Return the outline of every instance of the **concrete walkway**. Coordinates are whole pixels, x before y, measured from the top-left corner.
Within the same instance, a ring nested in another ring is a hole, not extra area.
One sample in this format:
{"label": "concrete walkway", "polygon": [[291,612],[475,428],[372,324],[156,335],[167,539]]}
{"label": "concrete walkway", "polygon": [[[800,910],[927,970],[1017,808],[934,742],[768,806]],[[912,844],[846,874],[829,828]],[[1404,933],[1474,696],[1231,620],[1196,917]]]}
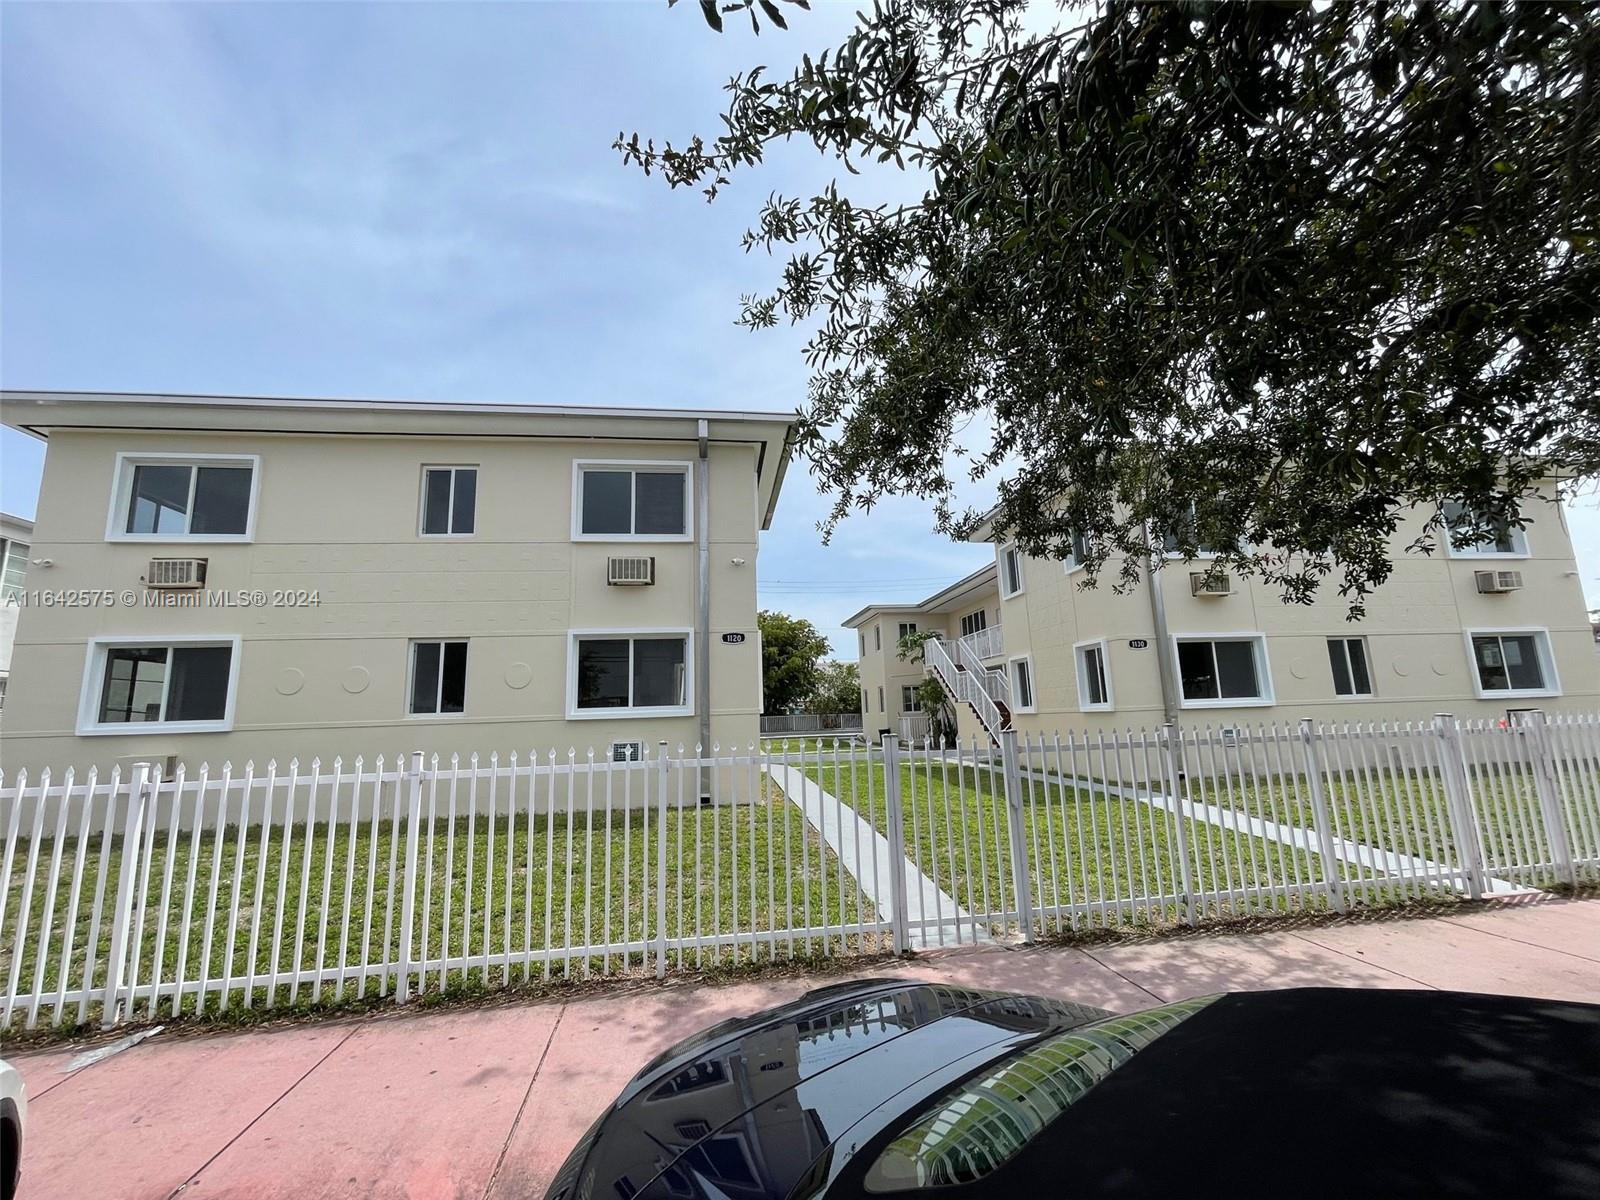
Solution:
{"label": "concrete walkway", "polygon": [[[703,1026],[792,998],[826,980],[796,977],[720,986],[647,984],[590,998],[323,1022],[275,1030],[180,1037],[165,1033],[73,1073],[65,1070],[81,1046],[15,1056],[32,1096],[21,1200],[166,1200],[171,1197],[417,1200],[538,1197],[573,1144],[632,1074],[660,1050]],[[946,952],[870,972],[1067,997],[1121,1011],[1219,990],[1315,985],[1440,988],[1600,1001],[1600,900],[1510,898],[1451,916],[1300,924],[1249,935],[1187,935],[1090,949],[985,947]]]}
{"label": "concrete walkway", "polygon": [[[890,843],[866,818],[812,781],[801,769],[773,764],[763,769],[803,813],[873,903],[882,921],[892,920],[891,873],[895,868]],[[993,940],[986,929],[933,879],[919,870],[909,857],[901,855],[899,867],[904,872],[910,943],[912,950],[944,948],[976,942],[989,943]]]}

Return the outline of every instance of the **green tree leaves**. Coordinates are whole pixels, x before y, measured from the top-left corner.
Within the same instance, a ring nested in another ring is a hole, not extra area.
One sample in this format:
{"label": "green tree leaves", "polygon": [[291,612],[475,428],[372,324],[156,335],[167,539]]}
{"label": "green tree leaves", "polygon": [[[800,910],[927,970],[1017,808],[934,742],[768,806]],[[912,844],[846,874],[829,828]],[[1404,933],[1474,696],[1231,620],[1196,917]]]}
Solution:
{"label": "green tree leaves", "polygon": [[[810,621],[779,612],[763,610],[758,613],[762,658],[763,714],[785,714],[802,710],[808,699],[813,696],[822,680],[821,660],[830,650],[829,643]],[[859,704],[854,697],[845,711],[855,711]]]}
{"label": "green tree leaves", "polygon": [[1032,554],[1061,554],[1074,531],[1087,536],[1091,576],[1114,558],[1128,583],[1155,532],[1192,519],[1198,542],[1234,546],[1224,566],[1277,580],[1288,600],[1305,600],[1330,576],[1359,612],[1362,597],[1390,573],[1390,539],[1406,506],[1459,498],[1494,519],[1513,514],[1542,477],[1591,475],[1600,465],[1600,25],[1595,5],[1382,3],[1332,6],[1107,2],[1044,33],[1015,0],[880,0],[841,43],[779,81],[755,71],[732,80],[722,133],[680,145],[618,140],[625,161],[714,197],[777,140],[802,140],[853,173],[864,160],[902,165],[927,181],[920,201],[896,206],[859,203],[841,182],[810,198],[770,196],[745,244],[787,256],[771,291],[744,299],[742,320],[756,330],[787,321],[807,326],[812,382],[797,446],[835,501],[829,525],[893,492],[929,499],[940,528],[963,537],[986,515],[958,510],[953,491],[961,474],[998,479],[996,520]]}

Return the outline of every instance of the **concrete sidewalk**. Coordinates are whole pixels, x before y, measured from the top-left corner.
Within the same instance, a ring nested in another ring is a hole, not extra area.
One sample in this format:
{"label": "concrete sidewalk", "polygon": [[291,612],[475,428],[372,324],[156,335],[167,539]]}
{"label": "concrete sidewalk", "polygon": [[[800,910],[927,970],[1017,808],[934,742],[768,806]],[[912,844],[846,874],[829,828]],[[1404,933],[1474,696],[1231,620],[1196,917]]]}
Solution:
{"label": "concrete sidewalk", "polygon": [[[274,1030],[153,1039],[77,1072],[65,1071],[78,1049],[29,1053],[14,1059],[28,1081],[32,1101],[21,1200],[199,1197],[536,1198],[584,1129],[650,1056],[702,1026],[794,997],[823,981],[792,978],[725,986],[647,985],[601,997],[323,1022]],[[1600,1002],[1600,900],[1502,899],[1487,907],[1439,917],[1314,924],[1241,935],[1199,934],[1087,949],[985,947],[924,956],[891,972],[950,983],[1052,994],[1122,1011],[1219,990],[1319,985],[1446,988]]]}

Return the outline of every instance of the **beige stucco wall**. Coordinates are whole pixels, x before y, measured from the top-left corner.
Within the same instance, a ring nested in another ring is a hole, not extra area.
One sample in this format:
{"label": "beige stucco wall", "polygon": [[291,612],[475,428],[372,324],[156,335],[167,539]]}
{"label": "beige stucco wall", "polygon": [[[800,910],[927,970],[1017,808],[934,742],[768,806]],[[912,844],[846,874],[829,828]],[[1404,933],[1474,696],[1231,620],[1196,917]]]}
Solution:
{"label": "beige stucco wall", "polygon": [[[111,606],[28,608],[20,614],[0,756],[7,771],[173,754],[190,762],[433,751],[598,750],[619,739],[695,743],[695,716],[567,720],[569,630],[691,630],[696,620],[696,546],[692,543],[574,542],[571,537],[574,459],[692,461],[694,443],[512,438],[71,432],[51,436],[32,551],[55,562],[28,580],[37,589],[136,589],[152,554],[206,556],[209,590],[315,590],[316,607],[172,608]],[[242,638],[234,727],[226,733],[77,736],[75,732],[88,638],[237,635]],[[756,613],[757,512],[753,446],[711,445],[711,736],[725,747],[757,740],[761,688]],[[105,540],[116,453],[248,453],[261,455],[256,534],[249,544],[119,543]],[[468,638],[467,711],[446,717],[408,717],[404,709],[410,639]],[[443,540],[418,536],[422,464],[478,465],[477,529],[472,537]],[[605,583],[607,554],[654,554],[658,583],[652,587],[610,587]],[[744,633],[743,645],[724,644],[723,633]]]}
{"label": "beige stucco wall", "polygon": [[[1472,716],[1502,716],[1508,708],[1600,711],[1600,673],[1568,532],[1559,506],[1551,501],[1528,513],[1528,558],[1511,559],[1451,556],[1437,534],[1434,555],[1409,554],[1405,548],[1423,533],[1424,518],[1417,514],[1403,524],[1393,541],[1394,575],[1368,599],[1366,619],[1348,623],[1346,602],[1331,582],[1311,605],[1284,605],[1275,589],[1235,576],[1233,596],[1197,598],[1190,594],[1189,573],[1205,565],[1170,562],[1164,574],[1169,629],[1172,634],[1264,633],[1275,704],[1249,707],[1186,707],[1180,714],[1184,722],[1234,725],[1310,717],[1331,721],[1415,720],[1443,711]],[[1031,656],[1039,711],[1015,715],[1018,730],[1044,731],[1158,724],[1163,716],[1156,654],[1172,650],[1157,646],[1146,585],[1120,596],[1111,589],[1116,563],[1103,567],[1101,586],[1084,591],[1081,572],[1067,573],[1059,562],[1028,559],[1024,563],[1025,593],[1000,602],[1007,656]],[[1465,629],[1548,629],[1561,692],[1557,697],[1479,699],[1475,694]],[[1336,697],[1325,640],[1359,634],[1367,639],[1375,693],[1372,698]],[[1114,710],[1080,712],[1073,643],[1100,638],[1107,641]],[[1489,567],[1521,570],[1524,589],[1504,595],[1480,595],[1472,572]],[[1132,638],[1149,641],[1146,649],[1131,648]]]}
{"label": "beige stucco wall", "polygon": [[[901,690],[903,686],[920,684],[925,674],[921,662],[900,660],[898,653],[898,627],[901,622],[915,623],[920,631],[934,630],[945,633],[944,618],[909,609],[878,609],[857,629],[858,647],[862,647],[861,634],[865,638],[859,661],[861,685],[865,694],[864,731],[874,741],[885,728],[898,733],[904,709]],[[874,629],[881,629],[881,646],[876,645]],[[882,709],[879,703],[879,687],[883,689]]]}

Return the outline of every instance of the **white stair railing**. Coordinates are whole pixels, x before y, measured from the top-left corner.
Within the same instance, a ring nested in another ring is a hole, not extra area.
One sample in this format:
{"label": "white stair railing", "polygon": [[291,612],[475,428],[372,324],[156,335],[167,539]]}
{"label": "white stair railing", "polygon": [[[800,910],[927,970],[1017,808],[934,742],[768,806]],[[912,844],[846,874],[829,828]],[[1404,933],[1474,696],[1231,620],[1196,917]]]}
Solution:
{"label": "white stair railing", "polygon": [[[977,678],[979,674],[994,675],[999,673],[967,670],[960,669],[940,639],[930,638],[923,645],[925,664],[941,681],[956,700],[971,705],[992,737],[997,738],[1006,727],[1004,717],[989,689],[993,685],[990,680]],[[957,653],[963,653],[958,642]]]}
{"label": "white stair railing", "polygon": [[1010,707],[1010,692],[1009,681],[1005,672],[987,668],[978,653],[963,639],[957,646],[957,662],[973,679],[974,684],[983,690],[991,700]]}
{"label": "white stair railing", "polygon": [[1003,636],[1003,628],[1000,624],[978,630],[961,638],[959,644],[970,648],[974,655],[983,660],[999,657],[1003,652],[1004,645]]}

